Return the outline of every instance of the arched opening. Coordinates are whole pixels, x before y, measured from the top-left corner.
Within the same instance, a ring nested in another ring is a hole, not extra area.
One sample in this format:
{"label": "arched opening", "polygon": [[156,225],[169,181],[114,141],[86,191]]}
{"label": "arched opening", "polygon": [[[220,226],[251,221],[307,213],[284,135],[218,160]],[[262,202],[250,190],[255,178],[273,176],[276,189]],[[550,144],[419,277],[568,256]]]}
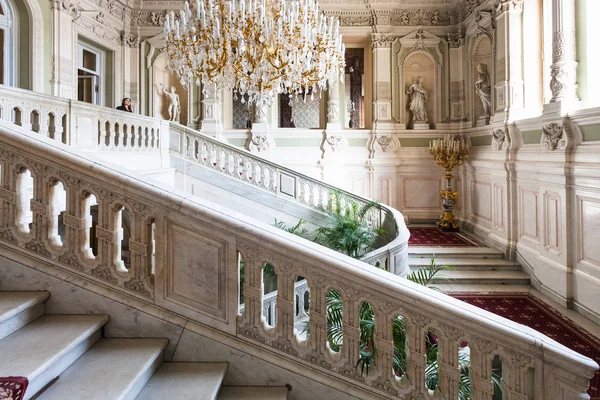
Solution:
{"label": "arched opening", "polygon": [[0,84],[12,86],[15,84],[14,73],[15,75],[16,67],[15,63],[16,61],[16,37],[15,32],[16,16],[14,7],[6,0],[0,0],[0,80]]}

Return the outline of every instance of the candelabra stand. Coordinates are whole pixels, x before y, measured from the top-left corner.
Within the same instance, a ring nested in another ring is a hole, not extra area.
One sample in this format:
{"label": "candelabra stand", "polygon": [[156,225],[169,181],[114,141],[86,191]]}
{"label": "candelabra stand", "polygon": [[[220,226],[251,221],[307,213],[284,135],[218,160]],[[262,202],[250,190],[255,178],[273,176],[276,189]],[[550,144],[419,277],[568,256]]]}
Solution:
{"label": "candelabra stand", "polygon": [[443,138],[434,139],[430,144],[430,153],[433,155],[435,163],[445,169],[445,180],[446,186],[444,190],[440,190],[440,195],[442,202],[443,214],[440,220],[437,224],[443,231],[458,231],[458,221],[453,212],[459,193],[452,190],[452,169],[462,165],[468,154],[469,148],[468,142],[461,136],[453,135],[447,135]]}

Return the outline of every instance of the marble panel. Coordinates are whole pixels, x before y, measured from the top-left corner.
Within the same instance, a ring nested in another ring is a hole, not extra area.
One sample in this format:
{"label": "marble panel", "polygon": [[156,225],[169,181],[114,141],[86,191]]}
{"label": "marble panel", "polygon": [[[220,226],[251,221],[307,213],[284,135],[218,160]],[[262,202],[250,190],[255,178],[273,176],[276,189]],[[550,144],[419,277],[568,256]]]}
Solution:
{"label": "marble panel", "polygon": [[579,197],[579,210],[578,223],[580,226],[580,233],[579,260],[590,264],[600,269],[600,246],[598,246],[598,236],[600,232],[600,199],[588,197]]}
{"label": "marble panel", "polygon": [[491,183],[477,180],[470,180],[470,193],[471,215],[489,222],[492,220],[492,196]]}
{"label": "marble panel", "polygon": [[168,261],[166,267],[165,300],[176,303],[194,312],[198,310],[224,321],[226,317],[226,280],[227,276],[226,263],[227,242],[220,240],[214,235],[205,234],[197,229],[192,229],[170,222],[168,228]]}
{"label": "marble panel", "polygon": [[546,192],[544,198],[545,203],[544,210],[544,237],[546,249],[554,252],[558,254],[561,250],[562,222],[562,214],[561,198],[557,193],[551,192]]}
{"label": "marble panel", "polygon": [[380,176],[378,179],[378,186],[377,199],[385,204],[392,205],[392,178],[388,176]]}
{"label": "marble panel", "polygon": [[539,242],[540,237],[539,230],[539,200],[538,202],[539,193],[537,190],[529,189],[521,187],[520,190],[520,216],[519,214],[520,237],[525,237],[537,242]]}
{"label": "marble panel", "polygon": [[494,204],[493,202],[494,227],[498,230],[504,231],[504,218],[505,214],[504,207],[504,186],[496,184],[494,187]]}
{"label": "marble panel", "polygon": [[402,210],[440,210],[440,201],[439,192],[442,188],[442,182],[440,178],[402,177]]}

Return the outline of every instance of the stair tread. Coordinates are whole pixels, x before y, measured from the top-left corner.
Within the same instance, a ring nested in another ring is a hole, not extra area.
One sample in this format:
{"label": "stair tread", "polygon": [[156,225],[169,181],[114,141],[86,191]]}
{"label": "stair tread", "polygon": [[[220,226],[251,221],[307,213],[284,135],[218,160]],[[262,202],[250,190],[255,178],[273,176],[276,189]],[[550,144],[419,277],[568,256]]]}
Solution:
{"label": "stair tread", "polygon": [[31,381],[61,357],[66,354],[101,328],[110,319],[105,315],[45,315],[0,341],[0,376],[25,376]]}
{"label": "stair tread", "polygon": [[49,298],[50,294],[51,293],[43,291],[29,292],[21,292],[17,291],[13,292],[4,292],[0,292],[0,324],[5,321],[17,315],[27,309],[45,301]]}
{"label": "stair tread", "polygon": [[75,399],[98,400],[110,399],[114,400],[132,398],[131,392],[139,381],[162,353],[168,342],[166,339],[136,339],[101,339],[63,373],[58,381],[40,396],[39,400],[64,399],[70,398]]}
{"label": "stair tread", "polygon": [[180,362],[169,362],[163,364],[151,378],[137,398],[139,400],[151,400],[176,399],[212,400],[216,399],[224,377],[228,367],[228,363],[202,363]]}
{"label": "stair tread", "polygon": [[[444,265],[483,265],[487,266],[490,265],[517,266],[521,264],[516,261],[508,260],[504,259],[472,258],[463,258],[453,257],[449,258],[443,257],[436,257],[435,261],[437,266]],[[426,258],[420,257],[409,257],[409,265],[430,265],[430,260]]]}
{"label": "stair tread", "polygon": [[408,255],[417,254],[458,254],[462,254],[503,255],[503,252],[494,248],[486,247],[470,247],[466,246],[456,247],[420,247],[408,246]]}
{"label": "stair tread", "polygon": [[515,271],[507,270],[509,271],[478,270],[456,270],[452,271],[441,271],[435,276],[441,278],[464,278],[468,277],[479,278],[495,277],[518,278],[529,278],[528,274],[522,271]]}
{"label": "stair tread", "polygon": [[218,400],[286,400],[288,391],[287,387],[256,387],[234,386],[224,386],[219,395]]}

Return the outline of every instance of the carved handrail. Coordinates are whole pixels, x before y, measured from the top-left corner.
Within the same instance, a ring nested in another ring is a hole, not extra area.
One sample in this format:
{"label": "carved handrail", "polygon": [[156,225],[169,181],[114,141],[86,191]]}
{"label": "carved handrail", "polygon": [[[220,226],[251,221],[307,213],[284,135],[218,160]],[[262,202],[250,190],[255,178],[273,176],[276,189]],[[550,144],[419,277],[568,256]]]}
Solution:
{"label": "carved handrail", "polygon": [[[179,133],[178,151],[172,149],[171,153],[210,170],[245,183],[284,199],[298,203],[317,211],[326,211],[335,192],[340,192],[360,206],[367,204],[369,200],[277,164],[244,150],[179,124],[171,123],[169,131]],[[401,213],[385,204],[380,204],[368,212],[366,220],[387,231],[387,235],[377,243],[378,248],[366,255],[363,260],[373,265],[377,263],[398,275],[405,276],[408,272],[407,248],[410,235]]]}
{"label": "carved handrail", "polygon": [[[425,336],[433,330],[437,336],[439,385],[433,397],[456,400],[459,383],[458,349],[465,341],[470,349],[471,399],[491,399],[493,395],[491,362],[497,354],[502,360],[502,389],[509,399],[564,400],[585,399],[589,381],[598,366],[595,362],[565,347],[536,331],[360,262],[229,210],[173,189],[167,190],[145,180],[105,166],[89,157],[74,154],[70,148],[0,121],[0,159],[2,176],[0,194],[0,249],[28,255],[19,259],[72,275],[90,285],[98,285],[122,298],[134,299],[146,307],[171,312],[208,327],[215,340],[235,341],[260,350],[259,357],[344,391],[358,398],[430,398],[432,393],[424,386],[427,352]],[[359,310],[364,302],[370,303],[375,313],[375,364],[368,375],[362,375],[356,367],[359,358],[360,328]],[[326,340],[327,322],[326,297],[331,289],[339,290],[343,304],[343,342],[338,353],[331,351]],[[294,327],[294,284],[300,276],[305,278],[311,293],[309,311],[310,331],[302,338]],[[265,326],[263,317],[262,274],[266,263],[272,265],[277,276],[276,322],[274,327]],[[407,366],[401,379],[391,370],[394,351],[392,322],[400,315],[405,321]],[[131,264],[125,265],[121,257],[123,209],[129,213]],[[238,316],[238,251],[245,264],[245,311]],[[59,181],[66,191],[66,210],[58,210],[51,198]],[[61,243],[53,239],[53,227],[60,212],[67,231]],[[33,178],[33,198],[29,199],[21,186],[27,169]],[[96,197],[98,210],[96,225],[92,224],[89,207],[91,193]],[[30,227],[22,224],[22,214],[28,207],[34,215]],[[90,229],[94,226],[99,244],[90,252]],[[153,240],[157,243],[154,257],[151,250]]]}

